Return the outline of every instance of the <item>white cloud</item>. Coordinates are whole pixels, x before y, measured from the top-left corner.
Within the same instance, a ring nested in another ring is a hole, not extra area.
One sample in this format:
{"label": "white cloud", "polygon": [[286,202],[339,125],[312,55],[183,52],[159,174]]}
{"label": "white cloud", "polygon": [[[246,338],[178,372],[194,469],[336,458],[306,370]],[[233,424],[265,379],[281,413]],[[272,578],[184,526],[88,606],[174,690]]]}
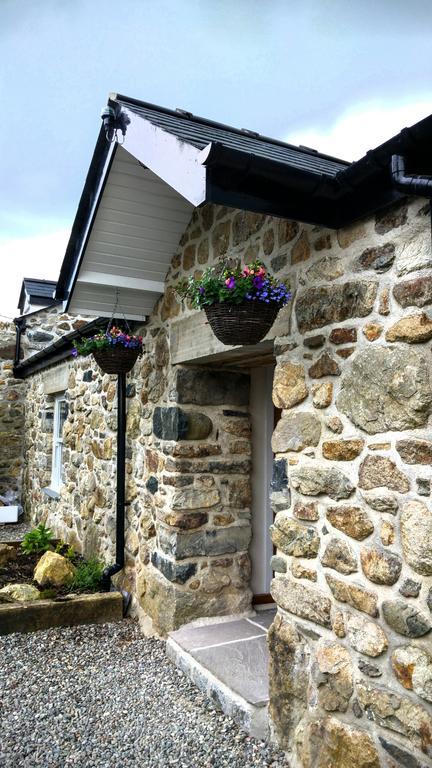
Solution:
{"label": "white cloud", "polygon": [[297,145],[302,144],[316,149],[321,152],[329,154],[347,160],[356,160],[363,156],[368,150],[376,147],[398,133],[402,128],[412,125],[432,113],[432,94],[431,97],[408,103],[397,105],[389,105],[374,102],[357,106],[345,113],[327,130],[308,126],[303,129],[299,129],[285,137],[286,141]]}
{"label": "white cloud", "polygon": [[25,277],[57,280],[70,233],[68,229],[58,229],[48,234],[44,234],[27,237],[4,239],[0,240],[0,258],[1,270],[0,293],[0,315],[10,318],[17,316],[18,312],[17,307],[22,280]]}

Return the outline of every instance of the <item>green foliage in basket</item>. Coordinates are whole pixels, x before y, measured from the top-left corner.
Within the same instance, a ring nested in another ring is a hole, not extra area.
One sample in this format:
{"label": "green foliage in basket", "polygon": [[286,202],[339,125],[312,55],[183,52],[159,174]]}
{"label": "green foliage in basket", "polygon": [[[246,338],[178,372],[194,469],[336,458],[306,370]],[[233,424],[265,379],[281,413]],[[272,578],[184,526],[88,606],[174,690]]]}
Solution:
{"label": "green foliage in basket", "polygon": [[110,330],[105,332],[100,332],[90,337],[84,337],[75,343],[75,346],[72,351],[72,356],[77,357],[78,355],[87,356],[96,351],[100,351],[112,349],[131,349],[138,350],[141,355],[143,347],[142,340],[142,336],[137,336],[126,333],[116,326],[112,326]]}
{"label": "green foliage in basket", "polygon": [[245,301],[255,301],[267,304],[275,304],[279,307],[285,306],[291,297],[288,285],[269,274],[262,262],[257,260],[242,268],[240,263],[233,265],[227,262],[207,268],[199,279],[190,277],[181,281],[176,287],[177,294],[183,299],[188,299],[194,308],[199,309],[217,303],[239,304]]}

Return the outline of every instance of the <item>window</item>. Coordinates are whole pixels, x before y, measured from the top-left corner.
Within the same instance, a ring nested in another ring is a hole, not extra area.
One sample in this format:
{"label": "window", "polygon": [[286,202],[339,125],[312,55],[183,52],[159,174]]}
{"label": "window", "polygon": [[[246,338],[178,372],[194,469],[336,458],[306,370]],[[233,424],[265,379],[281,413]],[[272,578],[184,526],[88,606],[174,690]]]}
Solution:
{"label": "window", "polygon": [[68,413],[68,406],[64,394],[55,396],[54,405],[53,434],[52,459],[51,490],[58,492],[64,480],[63,451],[63,429]]}

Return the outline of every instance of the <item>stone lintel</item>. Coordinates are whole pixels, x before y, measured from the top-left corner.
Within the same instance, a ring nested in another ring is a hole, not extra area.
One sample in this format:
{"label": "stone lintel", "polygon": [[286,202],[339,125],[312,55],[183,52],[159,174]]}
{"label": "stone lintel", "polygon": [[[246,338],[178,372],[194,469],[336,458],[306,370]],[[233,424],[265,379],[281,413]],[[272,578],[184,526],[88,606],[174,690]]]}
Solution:
{"label": "stone lintel", "polygon": [[55,394],[67,390],[70,368],[70,364],[67,362],[57,366],[56,366],[44,372],[42,375],[43,388],[46,395]]}
{"label": "stone lintel", "polygon": [[239,346],[227,346],[221,343],[212,332],[204,312],[196,312],[190,316],[170,323],[170,344],[171,362],[175,364],[190,363],[194,362],[202,364],[217,362],[240,362],[253,357],[262,357],[273,361],[273,340],[279,333],[279,324],[277,320],[266,338],[261,342],[255,345]]}

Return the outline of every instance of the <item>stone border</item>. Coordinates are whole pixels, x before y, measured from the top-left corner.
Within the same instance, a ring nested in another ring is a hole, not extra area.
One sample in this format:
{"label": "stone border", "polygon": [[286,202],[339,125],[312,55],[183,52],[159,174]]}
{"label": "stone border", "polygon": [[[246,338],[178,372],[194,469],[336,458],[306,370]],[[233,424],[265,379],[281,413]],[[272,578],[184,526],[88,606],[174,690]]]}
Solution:
{"label": "stone border", "polygon": [[31,602],[0,604],[0,636],[17,632],[22,633],[32,632],[47,629],[54,627],[101,623],[123,620],[123,599],[121,593],[117,592],[98,593],[67,598],[63,600],[39,600]]}

